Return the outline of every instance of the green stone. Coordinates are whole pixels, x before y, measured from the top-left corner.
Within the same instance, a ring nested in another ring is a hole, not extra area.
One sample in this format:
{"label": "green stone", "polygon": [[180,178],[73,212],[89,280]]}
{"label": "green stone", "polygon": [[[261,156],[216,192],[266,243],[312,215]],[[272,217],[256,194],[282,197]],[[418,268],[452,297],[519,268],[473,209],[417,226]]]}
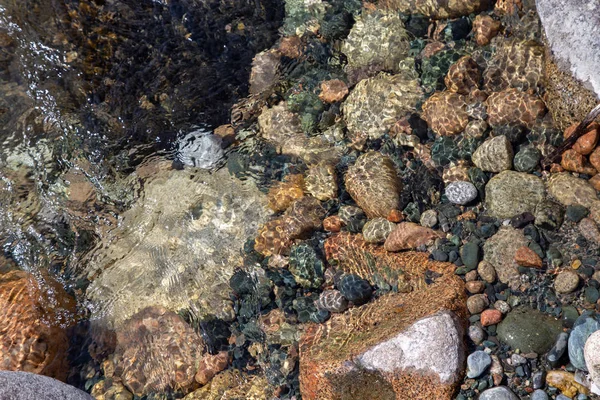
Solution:
{"label": "green stone", "polygon": [[300,285],[306,288],[318,288],[323,282],[324,264],[315,250],[311,246],[306,243],[301,244],[293,247],[290,253],[289,262],[289,270]]}
{"label": "green stone", "polygon": [[524,307],[519,307],[508,313],[504,320],[498,326],[498,337],[500,341],[509,345],[514,350],[518,349],[525,353],[534,352],[538,354],[544,354],[554,345],[556,337],[562,330],[562,326],[561,322],[537,310]]}
{"label": "green stone", "polygon": [[535,170],[541,158],[541,154],[539,150],[533,147],[525,147],[518,152],[515,156],[513,162],[515,170],[522,172],[531,172]]}
{"label": "green stone", "polygon": [[600,294],[597,288],[593,287],[594,286],[590,286],[586,288],[584,292],[585,294],[586,301],[592,304],[595,304],[598,300],[600,298]]}
{"label": "green stone", "polygon": [[467,242],[461,249],[461,257],[463,262],[465,266],[470,271],[476,269],[480,260],[481,253],[480,248],[475,242]]}
{"label": "green stone", "polygon": [[580,205],[569,205],[567,208],[566,212],[566,216],[570,221],[578,223],[579,222],[589,214],[589,210],[585,207]]}

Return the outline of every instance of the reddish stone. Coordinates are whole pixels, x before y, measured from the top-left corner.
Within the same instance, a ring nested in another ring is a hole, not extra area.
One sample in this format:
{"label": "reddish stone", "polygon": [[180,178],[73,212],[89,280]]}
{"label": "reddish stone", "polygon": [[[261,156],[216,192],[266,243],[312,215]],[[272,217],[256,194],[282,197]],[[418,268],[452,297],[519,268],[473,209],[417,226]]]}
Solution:
{"label": "reddish stone", "polygon": [[526,246],[522,246],[516,251],[515,256],[515,260],[520,266],[536,268],[542,268],[542,260],[533,250]]}
{"label": "reddish stone", "polygon": [[404,216],[400,210],[394,209],[390,211],[387,217],[387,220],[391,222],[398,223],[402,222],[404,220]]}
{"label": "reddish stone", "polygon": [[222,351],[214,355],[207,355],[203,357],[198,366],[198,370],[195,376],[195,380],[202,385],[206,385],[216,374],[224,370],[228,366],[229,362],[229,356],[227,351]]}
{"label": "reddish stone", "polygon": [[435,41],[430,43],[425,46],[420,55],[424,58],[428,58],[432,56],[443,49],[445,47],[444,43],[437,41]]}
{"label": "reddish stone", "polygon": [[550,168],[550,172],[553,173],[558,173],[563,172],[565,171],[563,167],[559,164],[555,163],[552,163]]}
{"label": "reddish stone", "polygon": [[339,216],[335,215],[334,216],[330,216],[324,219],[323,222],[323,227],[325,231],[332,232],[339,232],[341,229],[343,224]]}
{"label": "reddish stone", "polygon": [[349,93],[348,87],[345,82],[338,79],[323,81],[321,84],[321,92],[318,97],[323,101],[327,103],[333,103],[341,101]]}
{"label": "reddish stone", "polygon": [[[572,148],[579,153],[583,155],[589,155],[593,151],[597,144],[600,134],[600,124],[594,122],[588,126],[584,135],[579,138]],[[564,133],[564,137],[567,138],[571,136],[574,132],[578,124],[576,123],[567,128]]]}
{"label": "reddish stone", "polygon": [[561,165],[565,170],[575,172],[582,173],[590,175],[595,175],[597,172],[595,168],[588,162],[583,155],[572,149],[569,149],[564,152],[562,156]]}
{"label": "reddish stone", "polygon": [[476,294],[481,293],[484,291],[485,287],[485,283],[481,281],[470,281],[465,284],[465,286],[468,292],[472,294]]}
{"label": "reddish stone", "polygon": [[477,15],[473,23],[473,30],[475,35],[475,39],[478,45],[484,46],[490,43],[491,39],[497,35],[500,30],[501,26],[500,22],[495,20],[491,17],[487,15]]}
{"label": "reddish stone", "polygon": [[599,171],[600,171],[600,146],[599,146],[592,152],[589,158],[590,162],[595,169]]}
{"label": "reddish stone", "polygon": [[290,58],[299,58],[302,54],[302,42],[299,36],[290,36],[288,37],[284,37],[281,41],[279,47],[279,51],[284,55]]}
{"label": "reddish stone", "polygon": [[396,251],[414,249],[422,245],[425,245],[439,237],[444,237],[443,233],[437,232],[433,230],[411,222],[401,222],[391,234],[387,238],[384,245],[385,250],[390,251]]}
{"label": "reddish stone", "polygon": [[487,309],[482,312],[480,318],[481,323],[484,327],[497,324],[502,320],[502,314],[499,310],[491,309]]}

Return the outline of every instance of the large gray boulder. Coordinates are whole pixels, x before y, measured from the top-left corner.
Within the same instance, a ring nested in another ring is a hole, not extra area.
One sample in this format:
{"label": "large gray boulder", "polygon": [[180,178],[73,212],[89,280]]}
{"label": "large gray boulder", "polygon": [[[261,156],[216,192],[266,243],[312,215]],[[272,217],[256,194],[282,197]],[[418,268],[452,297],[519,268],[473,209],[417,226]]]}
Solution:
{"label": "large gray boulder", "polygon": [[569,71],[587,87],[600,95],[600,40],[600,2],[585,0],[536,0],[537,10],[542,23],[550,46],[559,67]]}
{"label": "large gray boulder", "polygon": [[34,374],[26,372],[0,371],[0,399],[5,400],[94,400],[90,395],[74,387],[52,378],[46,376]]}

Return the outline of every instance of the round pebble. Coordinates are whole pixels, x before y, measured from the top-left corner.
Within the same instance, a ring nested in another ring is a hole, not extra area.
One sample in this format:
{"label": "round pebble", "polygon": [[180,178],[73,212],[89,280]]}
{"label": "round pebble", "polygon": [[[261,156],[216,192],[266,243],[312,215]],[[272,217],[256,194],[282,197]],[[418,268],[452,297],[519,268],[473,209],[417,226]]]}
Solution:
{"label": "round pebble", "polygon": [[478,400],[519,400],[519,398],[508,388],[504,386],[500,386],[485,390],[480,396]]}
{"label": "round pebble", "polygon": [[485,332],[480,326],[476,325],[471,325],[468,330],[468,334],[469,338],[473,341],[474,344],[479,345],[485,340]]}
{"label": "round pebble", "polygon": [[371,297],[373,290],[369,282],[353,274],[349,274],[343,276],[340,280],[338,289],[345,298],[357,305],[365,304]]}
{"label": "round pebble", "polygon": [[499,311],[503,314],[506,314],[511,311],[509,310],[511,309],[509,305],[506,301],[501,300],[497,300],[494,304],[494,308]]}
{"label": "round pebble", "polygon": [[478,273],[481,278],[485,281],[489,283],[493,283],[496,279],[496,273],[495,269],[492,264],[486,261],[482,261],[478,264],[477,271]]}
{"label": "round pebble", "polygon": [[481,281],[468,281],[470,282],[466,282],[465,286],[468,292],[472,294],[482,293],[485,289],[485,283]]}
{"label": "round pebble", "polygon": [[471,314],[478,314],[482,312],[489,304],[489,302],[486,296],[482,294],[477,294],[472,296],[467,299],[467,308]]}
{"label": "round pebble", "polygon": [[579,283],[579,275],[575,272],[571,270],[566,270],[561,272],[556,276],[554,284],[555,290],[559,293],[563,294],[567,294],[573,292],[577,287]]}
{"label": "round pebble", "polygon": [[482,375],[491,364],[492,362],[491,358],[486,352],[482,351],[476,351],[469,355],[467,359],[467,368],[468,366],[467,375],[468,378],[476,378]]}
{"label": "round pebble", "polygon": [[479,261],[481,252],[480,248],[477,243],[473,242],[469,242],[462,246],[461,251],[461,258],[464,264],[469,270],[473,270],[477,268]]}
{"label": "round pebble", "polygon": [[457,181],[447,184],[445,192],[446,196],[451,203],[460,205],[464,205],[470,202],[476,198],[478,194],[477,189],[472,183],[465,181]]}
{"label": "round pebble", "polygon": [[590,286],[585,289],[584,293],[585,295],[586,301],[592,304],[596,303],[600,297],[600,293],[597,288],[593,287],[594,286]]}
{"label": "round pebble", "polygon": [[492,309],[486,309],[488,310],[484,310],[481,314],[481,322],[482,326],[486,326],[495,325],[502,321],[502,314],[500,311]]}
{"label": "round pebble", "polygon": [[425,210],[421,215],[420,220],[420,224],[425,227],[432,228],[436,226],[438,222],[437,213],[435,210]]}

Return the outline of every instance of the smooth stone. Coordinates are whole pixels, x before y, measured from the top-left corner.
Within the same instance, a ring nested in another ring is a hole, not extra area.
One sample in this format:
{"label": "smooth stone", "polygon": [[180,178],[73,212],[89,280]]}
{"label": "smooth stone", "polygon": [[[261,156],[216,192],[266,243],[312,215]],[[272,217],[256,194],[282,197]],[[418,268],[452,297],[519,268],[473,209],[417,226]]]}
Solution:
{"label": "smooth stone", "polygon": [[572,400],[572,398],[562,394],[559,394],[556,398],[556,400]]}
{"label": "smooth stone", "polygon": [[575,271],[569,270],[564,270],[559,273],[555,278],[554,286],[557,293],[566,294],[573,292],[578,286],[580,280],[579,276]]}
{"label": "smooth stone", "polygon": [[545,371],[537,371],[539,372],[535,372],[532,376],[532,384],[534,389],[539,389],[543,387],[545,383]]}
{"label": "smooth stone", "polygon": [[597,332],[592,333],[586,341],[584,348],[584,357],[587,369],[590,373],[593,384],[598,388],[600,388],[600,331],[595,331]]}
{"label": "smooth stone", "polygon": [[541,158],[541,154],[539,150],[533,147],[525,147],[518,152],[515,156],[513,161],[515,169],[520,172],[525,172],[529,173],[535,170]]}
{"label": "smooth stone", "polygon": [[476,269],[479,263],[480,258],[481,250],[478,244],[474,242],[467,242],[461,249],[461,258],[463,262],[467,269],[472,270]]}
{"label": "smooth stone", "polygon": [[508,388],[504,386],[500,386],[485,390],[480,396],[478,400],[519,400],[519,398]]}
{"label": "smooth stone", "polygon": [[510,345],[513,350],[519,349],[523,353],[534,352],[538,354],[545,354],[554,344],[557,336],[562,330],[561,322],[536,310],[523,307],[519,307],[508,313],[502,322],[498,325],[497,334],[500,341]]}
{"label": "smooth stone", "polygon": [[384,243],[387,238],[391,232],[395,229],[396,225],[384,218],[377,217],[365,223],[363,227],[362,232],[364,238],[366,242],[371,243]]}
{"label": "smooth stone", "polygon": [[510,141],[504,135],[500,135],[487,140],[476,149],[472,156],[473,163],[479,168],[484,171],[493,172],[497,173],[511,168],[514,154]]}
{"label": "smooth stone", "polygon": [[474,344],[479,345],[485,340],[485,333],[483,329],[480,326],[476,325],[470,325],[468,329],[468,334],[469,338],[473,341]]}
{"label": "smooth stone", "polygon": [[558,365],[559,361],[564,354],[567,349],[568,343],[569,334],[565,332],[561,332],[558,336],[554,345],[547,355],[547,359],[549,363],[550,363],[552,367],[556,367]]}
{"label": "smooth stone", "polygon": [[183,165],[205,169],[214,169],[224,157],[224,152],[222,146],[222,141],[221,137],[210,132],[199,129],[188,134],[178,141],[178,149],[177,158]]}
{"label": "smooth stone", "polygon": [[575,307],[571,306],[565,306],[562,310],[562,318],[563,326],[567,327],[568,328],[572,328],[575,322],[579,317],[579,313]]}
{"label": "smooth stone", "polygon": [[476,378],[482,375],[491,364],[492,362],[491,358],[486,352],[482,351],[476,351],[468,356],[467,361],[467,368],[468,366],[467,375],[468,378]]}
{"label": "smooth stone", "polygon": [[527,246],[528,242],[524,235],[522,230],[518,230],[509,226],[503,226],[498,232],[486,241],[483,247],[484,260],[490,263],[494,268],[498,278],[502,283],[506,283],[510,285],[518,285],[520,275],[518,269],[518,265],[514,259],[514,255],[519,248],[523,246]]}
{"label": "smooth stone", "polygon": [[541,179],[534,175],[521,172],[509,171],[504,171],[491,179],[485,187],[486,197],[486,205],[491,216],[498,218],[510,218],[527,212],[532,214],[535,213],[536,206],[545,199],[545,186]]}
{"label": "smooth stone", "polygon": [[537,389],[532,393],[531,400],[548,400],[549,398],[545,391],[541,390],[542,389]]}
{"label": "smooth stone", "polygon": [[449,183],[446,187],[445,192],[446,196],[451,203],[460,205],[464,205],[470,202],[476,198],[478,194],[477,188],[473,184],[469,182],[463,181],[457,181]]}
{"label": "smooth stone", "polygon": [[568,351],[571,364],[578,369],[587,371],[584,354],[584,347],[587,340],[592,334],[600,329],[600,315],[593,313],[585,312],[576,320],[568,341]]}
{"label": "smooth stone", "polygon": [[437,213],[435,210],[425,210],[421,215],[420,220],[420,224],[423,226],[428,228],[432,228],[436,226],[438,222]]}
{"label": "smooth stone", "polygon": [[15,400],[93,400],[92,396],[74,387],[52,378],[27,372],[0,371],[0,399]]}

